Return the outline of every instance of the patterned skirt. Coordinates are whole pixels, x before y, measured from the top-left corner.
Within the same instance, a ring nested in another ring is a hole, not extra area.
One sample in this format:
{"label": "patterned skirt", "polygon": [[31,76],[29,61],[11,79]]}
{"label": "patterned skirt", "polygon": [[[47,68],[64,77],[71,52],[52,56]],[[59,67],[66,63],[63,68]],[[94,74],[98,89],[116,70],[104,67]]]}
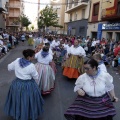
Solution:
{"label": "patterned skirt", "polygon": [[36,80],[23,80],[16,78],[12,83],[9,90],[6,101],[4,110],[6,114],[6,115],[11,116],[15,119],[18,120],[29,120],[27,119],[35,120],[39,117],[38,116],[42,114],[43,110],[43,105],[44,101],[43,100],[38,86],[35,81]]}
{"label": "patterned skirt", "polygon": [[112,102],[111,101],[110,96],[109,98],[108,94],[106,94],[100,97],[91,97],[87,95],[83,96],[85,97],[78,96],[74,102],[68,109],[65,113],[66,114],[64,114],[67,120],[112,120],[113,117],[116,113],[115,109]]}
{"label": "patterned skirt", "polygon": [[34,43],[33,38],[29,38],[28,41],[28,45],[33,45]]}
{"label": "patterned skirt", "polygon": [[42,92],[42,94],[48,94],[54,89],[55,85],[55,74],[53,70],[50,65],[40,64],[42,63],[36,63],[35,65],[39,75],[38,82],[37,82],[39,85]]}
{"label": "patterned skirt", "polygon": [[80,74],[83,74],[84,73],[83,66],[84,61],[82,57],[74,56],[76,55],[71,55],[62,65],[63,69],[64,67],[63,74],[63,75],[68,77],[69,78],[78,78]]}
{"label": "patterned skirt", "polygon": [[56,65],[54,61],[53,60],[50,64],[50,65],[56,75],[57,71]]}

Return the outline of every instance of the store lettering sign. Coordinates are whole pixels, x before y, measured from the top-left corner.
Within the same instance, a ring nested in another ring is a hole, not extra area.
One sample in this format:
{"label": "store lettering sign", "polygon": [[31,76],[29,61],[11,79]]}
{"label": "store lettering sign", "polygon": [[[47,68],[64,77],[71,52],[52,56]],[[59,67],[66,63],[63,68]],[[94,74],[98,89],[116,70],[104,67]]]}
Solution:
{"label": "store lettering sign", "polygon": [[102,30],[120,30],[120,23],[113,23],[109,24],[103,24],[102,26]]}

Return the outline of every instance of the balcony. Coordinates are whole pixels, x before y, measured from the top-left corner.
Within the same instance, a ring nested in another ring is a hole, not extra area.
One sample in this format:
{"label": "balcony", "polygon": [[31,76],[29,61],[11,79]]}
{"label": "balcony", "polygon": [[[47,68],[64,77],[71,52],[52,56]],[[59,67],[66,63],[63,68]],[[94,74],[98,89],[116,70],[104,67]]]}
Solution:
{"label": "balcony", "polygon": [[11,21],[7,20],[6,23],[7,26],[12,26],[10,27],[14,26],[12,27],[16,26],[20,26],[20,23],[15,23]]}
{"label": "balcony", "polygon": [[65,12],[68,13],[69,13],[77,9],[84,7],[88,5],[89,0],[76,0],[69,2],[69,4]]}
{"label": "balcony", "polygon": [[19,8],[20,10],[21,6],[20,4],[9,4],[9,6],[7,7],[12,8]]}
{"label": "balcony", "polygon": [[20,13],[9,13],[9,17],[11,17],[16,18],[20,16]]}
{"label": "balcony", "polygon": [[115,7],[114,9],[108,9],[110,10],[103,9],[102,12],[101,18],[103,21],[106,20],[116,20],[120,19],[120,12],[117,11]]}

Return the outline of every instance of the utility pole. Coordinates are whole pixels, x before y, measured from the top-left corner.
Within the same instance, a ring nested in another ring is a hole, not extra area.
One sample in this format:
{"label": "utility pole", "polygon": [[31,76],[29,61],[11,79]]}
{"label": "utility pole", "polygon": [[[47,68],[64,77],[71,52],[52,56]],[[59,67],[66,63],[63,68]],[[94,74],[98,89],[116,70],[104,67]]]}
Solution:
{"label": "utility pole", "polygon": [[[38,0],[38,11],[37,20],[37,24],[39,20],[39,18],[40,12],[39,14],[40,10],[40,0]],[[39,32],[39,27],[38,30]]]}
{"label": "utility pole", "polygon": [[38,0],[38,18],[39,18],[40,6],[40,0]]}

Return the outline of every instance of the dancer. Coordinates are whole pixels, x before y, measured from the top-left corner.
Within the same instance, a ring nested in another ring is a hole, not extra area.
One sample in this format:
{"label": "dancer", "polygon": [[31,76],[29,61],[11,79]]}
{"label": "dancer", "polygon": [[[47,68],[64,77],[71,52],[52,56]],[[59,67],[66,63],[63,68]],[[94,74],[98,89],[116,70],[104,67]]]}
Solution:
{"label": "dancer", "polygon": [[98,62],[93,59],[91,59],[84,62],[84,65],[85,73],[78,78],[75,84],[74,92],[78,92],[78,96],[74,102],[68,109],[65,113],[65,116],[67,120],[113,120],[113,117],[116,113],[115,109],[113,105],[112,101],[117,102],[118,100],[114,92],[113,78],[110,74],[106,72],[102,72],[102,71],[98,69]]}
{"label": "dancer", "polygon": [[52,62],[53,57],[49,52],[49,48],[45,46],[44,46],[42,50],[43,51],[39,51],[41,52],[36,53],[35,58],[36,58],[38,62],[35,64],[37,65],[35,65],[39,75],[38,82],[39,85],[43,95],[48,94],[54,89],[55,81],[55,75],[53,70],[49,64],[51,63],[49,62]]}
{"label": "dancer", "polygon": [[84,71],[83,70],[83,61],[85,60],[82,58],[86,56],[85,50],[80,46],[79,47],[79,43],[78,40],[75,40],[74,43],[74,45],[69,48],[69,52],[68,50],[67,53],[69,57],[64,63],[62,66],[63,66],[64,70],[63,71],[63,75],[68,77],[69,78],[78,78],[81,73],[82,75]]}
{"label": "dancer", "polygon": [[34,59],[34,55],[35,53],[34,51],[30,49],[27,49],[23,51],[24,58],[18,58],[14,61],[12,63],[8,64],[8,69],[9,71],[14,70],[15,72],[16,78],[12,83],[9,90],[5,105],[5,112],[8,116],[12,116],[14,119],[19,120],[29,120],[29,119],[33,120],[37,119],[39,115],[43,112],[43,100],[37,84],[35,81],[37,78],[38,80],[38,73],[35,68],[34,64],[30,62]]}

